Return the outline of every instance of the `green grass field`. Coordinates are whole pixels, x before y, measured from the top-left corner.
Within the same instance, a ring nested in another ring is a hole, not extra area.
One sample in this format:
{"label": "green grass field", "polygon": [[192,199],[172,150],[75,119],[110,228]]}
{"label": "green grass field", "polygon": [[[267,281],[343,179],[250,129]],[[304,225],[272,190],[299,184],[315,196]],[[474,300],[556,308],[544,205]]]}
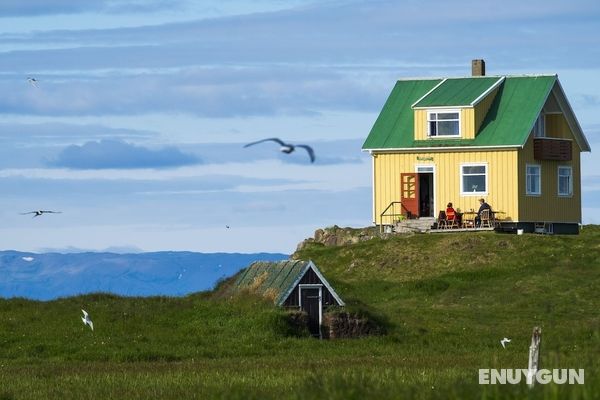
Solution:
{"label": "green grass field", "polygon": [[[149,399],[231,398],[282,399],[367,399],[468,399],[591,399],[600,397],[600,226],[585,226],[580,236],[503,235],[489,232],[479,233],[399,236],[388,240],[376,239],[350,246],[331,248],[313,245],[300,252],[301,258],[312,258],[348,305],[348,309],[369,315],[384,325],[387,334],[369,338],[321,341],[295,333],[287,324],[285,313],[254,297],[227,298],[216,293],[200,293],[181,298],[124,298],[101,293],[41,303],[20,299],[0,300],[0,399]],[[479,368],[526,368],[532,327],[542,327],[541,368],[585,368],[585,385],[538,385],[531,390],[525,385],[478,385]],[[80,321],[81,308],[87,309],[95,323],[94,333]],[[513,340],[505,350],[499,340],[506,336]]]}

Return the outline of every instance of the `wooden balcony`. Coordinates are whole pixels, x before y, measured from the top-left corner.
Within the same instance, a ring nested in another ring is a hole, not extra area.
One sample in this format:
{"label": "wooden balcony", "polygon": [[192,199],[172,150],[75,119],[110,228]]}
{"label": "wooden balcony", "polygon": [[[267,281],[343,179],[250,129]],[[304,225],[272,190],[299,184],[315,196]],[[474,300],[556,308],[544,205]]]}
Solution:
{"label": "wooden balcony", "polygon": [[534,138],[534,159],[539,160],[572,161],[572,141],[570,140],[551,138]]}

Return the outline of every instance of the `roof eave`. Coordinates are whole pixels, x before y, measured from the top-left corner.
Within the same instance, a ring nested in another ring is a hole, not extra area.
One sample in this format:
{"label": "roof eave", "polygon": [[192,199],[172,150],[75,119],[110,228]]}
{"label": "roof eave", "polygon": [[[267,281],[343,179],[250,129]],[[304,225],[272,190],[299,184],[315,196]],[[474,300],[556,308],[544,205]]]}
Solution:
{"label": "roof eave", "polygon": [[469,104],[466,104],[462,105],[445,105],[425,106],[415,106],[411,108],[414,110],[423,110],[442,109],[446,109],[450,110],[468,108],[473,108],[473,106]]}
{"label": "roof eave", "polygon": [[575,138],[575,140],[581,149],[582,152],[591,152],[591,148],[574,112],[557,76],[555,83],[552,87],[553,92],[556,86],[558,94],[555,92],[556,99]]}
{"label": "roof eave", "polygon": [[309,260],[308,264],[313,270],[317,275],[322,282],[327,288],[339,304],[341,306],[345,306],[345,304],[343,301],[320,272],[312,260]]}
{"label": "roof eave", "polygon": [[516,148],[520,148],[524,146],[521,144],[515,144],[511,145],[502,145],[480,146],[447,146],[425,147],[418,147],[396,148],[367,148],[362,151],[367,151],[372,154],[375,153],[392,152],[390,151],[396,152],[400,151],[407,152],[433,151],[436,150],[440,151],[451,150],[486,150],[484,149],[494,150],[507,148],[509,149]]}
{"label": "roof eave", "polygon": [[470,106],[473,107],[475,106],[484,99],[488,95],[502,84],[504,81],[506,77],[502,76],[489,88],[485,91],[477,98],[472,102],[471,102]]}

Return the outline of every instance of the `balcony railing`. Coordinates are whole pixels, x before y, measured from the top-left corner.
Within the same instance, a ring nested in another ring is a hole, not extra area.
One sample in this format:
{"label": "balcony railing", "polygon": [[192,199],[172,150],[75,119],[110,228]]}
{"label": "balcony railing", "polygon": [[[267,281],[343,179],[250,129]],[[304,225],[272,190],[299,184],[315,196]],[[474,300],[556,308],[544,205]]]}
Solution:
{"label": "balcony railing", "polygon": [[553,138],[534,138],[534,159],[539,160],[572,161],[572,141],[570,140]]}

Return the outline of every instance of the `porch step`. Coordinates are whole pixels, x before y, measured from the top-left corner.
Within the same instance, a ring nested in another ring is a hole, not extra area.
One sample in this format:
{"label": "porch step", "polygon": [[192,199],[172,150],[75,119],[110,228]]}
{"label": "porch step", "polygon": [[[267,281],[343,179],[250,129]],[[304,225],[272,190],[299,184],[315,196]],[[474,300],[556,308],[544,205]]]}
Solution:
{"label": "porch step", "polygon": [[432,227],[436,220],[436,218],[430,217],[420,217],[422,218],[404,220],[396,223],[393,228],[394,232],[399,233],[405,233],[416,232],[425,233],[430,231]]}

